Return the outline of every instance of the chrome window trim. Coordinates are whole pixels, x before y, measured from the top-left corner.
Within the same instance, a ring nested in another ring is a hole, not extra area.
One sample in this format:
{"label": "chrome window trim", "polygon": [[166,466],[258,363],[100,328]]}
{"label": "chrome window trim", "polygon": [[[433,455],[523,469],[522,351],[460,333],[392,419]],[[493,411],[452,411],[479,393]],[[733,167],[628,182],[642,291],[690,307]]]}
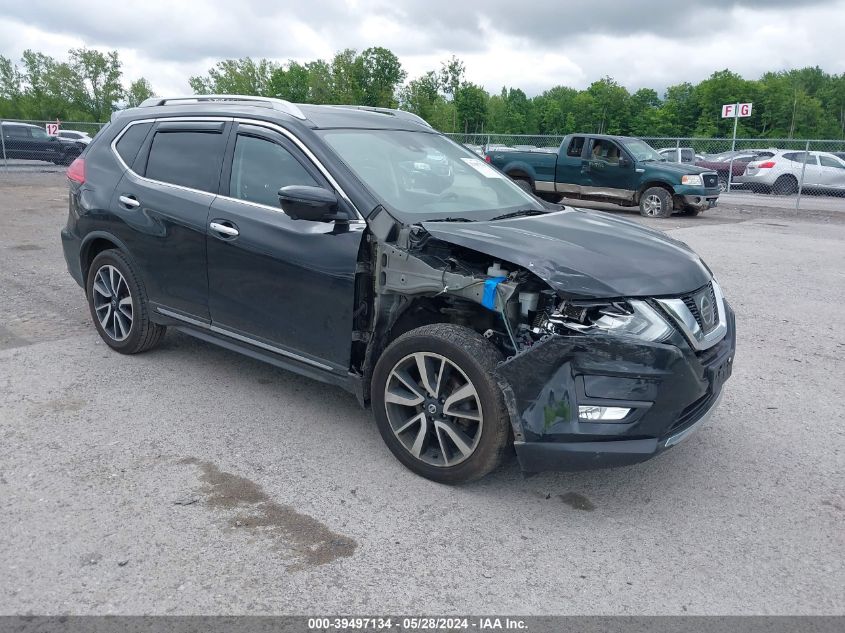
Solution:
{"label": "chrome window trim", "polygon": [[327,371],[332,371],[332,367],[286,350],[240,334],[231,331],[224,328],[203,322],[186,316],[162,307],[156,307],[156,311],[161,314],[189,324],[248,344],[292,359]]}
{"label": "chrome window trim", "polygon": [[681,298],[662,299],[656,299],[657,303],[670,315],[696,351],[702,351],[710,348],[720,341],[727,332],[727,317],[724,305],[724,298],[719,285],[713,277],[711,282],[717,306],[718,322],[714,329],[705,335],[691,312]]}
{"label": "chrome window trim", "polygon": [[232,197],[147,178],[136,173],[126,164],[116,149],[116,145],[129,128],[134,125],[144,123],[155,123],[161,121],[211,121],[234,122],[264,127],[274,131],[289,139],[312,163],[341,197],[354,211],[358,218],[348,220],[349,222],[358,224],[366,222],[361,213],[324,165],[298,137],[288,130],[276,124],[265,121],[241,117],[197,116],[187,116],[183,117],[161,117],[140,119],[129,122],[112,141],[110,145],[113,154],[123,168],[135,178],[145,182],[172,187],[189,192],[198,193],[258,206],[278,212],[284,213],[281,209]]}

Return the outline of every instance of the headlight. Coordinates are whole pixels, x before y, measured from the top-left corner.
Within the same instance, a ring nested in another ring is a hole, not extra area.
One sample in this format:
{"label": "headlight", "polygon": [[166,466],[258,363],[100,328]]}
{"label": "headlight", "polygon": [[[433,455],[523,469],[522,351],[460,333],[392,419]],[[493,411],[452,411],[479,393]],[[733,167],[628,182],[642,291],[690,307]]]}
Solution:
{"label": "headlight", "polygon": [[659,342],[669,338],[673,332],[673,328],[657,311],[643,300],[629,300],[613,302],[576,302],[564,301],[557,312],[549,316],[548,323],[585,333],[602,333],[637,337],[648,341]]}
{"label": "headlight", "polygon": [[684,175],[681,179],[681,183],[685,185],[702,186],[702,179],[700,175]]}

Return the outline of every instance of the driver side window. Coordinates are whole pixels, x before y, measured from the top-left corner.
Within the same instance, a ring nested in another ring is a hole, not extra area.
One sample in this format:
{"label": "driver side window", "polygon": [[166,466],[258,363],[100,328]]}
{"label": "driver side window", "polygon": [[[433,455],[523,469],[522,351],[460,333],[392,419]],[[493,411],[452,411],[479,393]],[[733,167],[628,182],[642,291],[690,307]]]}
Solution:
{"label": "driver side window", "polygon": [[600,160],[608,163],[612,165],[619,165],[620,152],[619,148],[614,142],[604,139],[594,139],[591,155],[592,160]]}
{"label": "driver side window", "polygon": [[254,136],[239,134],[236,141],[230,178],[229,197],[279,208],[278,192],[280,188],[290,185],[320,186],[304,167],[286,148],[270,140]]}

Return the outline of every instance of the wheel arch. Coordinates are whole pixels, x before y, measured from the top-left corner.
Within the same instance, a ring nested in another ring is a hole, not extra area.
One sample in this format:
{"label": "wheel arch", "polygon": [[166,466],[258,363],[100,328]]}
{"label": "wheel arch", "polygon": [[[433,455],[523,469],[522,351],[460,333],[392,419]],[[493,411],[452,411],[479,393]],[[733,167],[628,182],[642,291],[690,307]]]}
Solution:
{"label": "wheel arch", "polygon": [[117,249],[123,252],[125,255],[130,256],[128,249],[122,241],[112,234],[104,231],[93,231],[83,238],[80,249],[80,267],[83,281],[87,279],[90,266],[93,261],[101,252],[111,249]]}
{"label": "wheel arch", "polygon": [[536,171],[531,165],[523,161],[513,161],[507,164],[501,169],[505,174],[512,179],[523,179],[528,181],[533,189],[536,178]]}
{"label": "wheel arch", "polygon": [[659,187],[667,190],[670,195],[674,197],[675,195],[674,186],[662,180],[650,180],[643,183],[636,192],[633,202],[639,204],[642,194],[647,190],[653,187]]}

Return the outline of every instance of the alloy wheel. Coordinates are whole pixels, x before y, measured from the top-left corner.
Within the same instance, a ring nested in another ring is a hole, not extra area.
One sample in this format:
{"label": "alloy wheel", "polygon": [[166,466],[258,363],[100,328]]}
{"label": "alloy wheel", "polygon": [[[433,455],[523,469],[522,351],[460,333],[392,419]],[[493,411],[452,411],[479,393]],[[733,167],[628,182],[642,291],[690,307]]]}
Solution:
{"label": "alloy wheel", "polygon": [[659,196],[652,194],[647,196],[643,204],[643,208],[647,216],[654,217],[660,215],[662,207],[662,202]]}
{"label": "alloy wheel", "polygon": [[92,288],[94,310],[104,332],[112,339],[116,341],[123,341],[128,337],[132,329],[133,317],[133,307],[131,293],[125,279],[118,269],[111,265],[104,265],[96,273]]}
{"label": "alloy wheel", "polygon": [[482,435],[483,413],[478,391],[466,374],[454,363],[444,356],[429,352],[416,352],[405,357],[395,364],[388,377],[384,398],[387,417],[394,434],[404,448],[416,459],[437,467],[451,467],[468,459],[477,447]]}

